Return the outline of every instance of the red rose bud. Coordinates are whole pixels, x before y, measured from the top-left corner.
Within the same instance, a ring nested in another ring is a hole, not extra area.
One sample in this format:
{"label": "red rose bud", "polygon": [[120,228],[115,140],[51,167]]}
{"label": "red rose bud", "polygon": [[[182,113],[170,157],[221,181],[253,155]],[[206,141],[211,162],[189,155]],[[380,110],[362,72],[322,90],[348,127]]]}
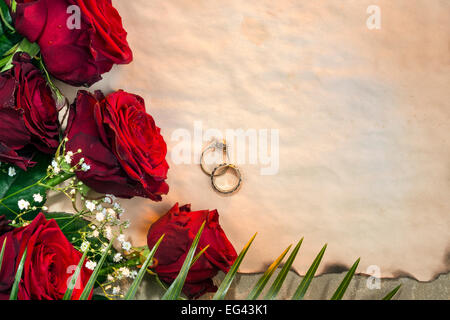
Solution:
{"label": "red rose bud", "polygon": [[[18,300],[61,300],[66,292],[69,283],[81,258],[82,254],[74,248],[66,238],[54,220],[47,221],[45,217],[41,212],[30,225],[12,230],[0,237],[0,243],[3,244],[5,238],[7,239],[2,266],[0,272],[0,301],[9,299],[16,272],[23,254],[26,248],[27,252],[21,281],[18,290]],[[77,300],[80,296],[93,271],[83,266],[73,291],[72,299]]]}
{"label": "red rose bud", "polygon": [[58,114],[52,93],[41,73],[31,62],[29,55],[25,53],[17,53],[13,59],[13,68],[0,74],[0,161],[14,164],[23,169],[33,165],[32,156],[36,149],[45,153],[54,154],[59,144],[59,131]]}
{"label": "red rose bud", "polygon": [[74,155],[72,165],[75,165],[83,160],[82,170],[77,171],[78,178],[97,192],[111,194],[125,198],[130,198],[136,196],[144,197],[157,201],[162,200],[161,196],[168,193],[169,187],[165,181],[169,167],[165,159],[167,152],[167,146],[151,115],[146,113],[144,100],[139,96],[120,90],[105,97],[99,90],[95,95],[85,91],[79,91],[76,100],[71,107],[66,134],[68,141],[65,149],[75,152],[81,149],[81,153]]}
{"label": "red rose bud", "polygon": [[[77,86],[85,85],[89,86],[101,79],[101,75],[109,71],[114,64],[126,64],[132,62],[132,53],[126,39],[127,34],[123,27],[120,15],[112,5],[111,0],[16,0],[16,11],[12,15],[16,30],[30,41],[35,42],[40,46],[43,59],[48,70],[53,76],[67,83]],[[7,5],[11,5],[11,0],[6,0]]]}
{"label": "red rose bud", "polygon": [[189,271],[183,290],[186,295],[191,298],[197,298],[208,292],[214,292],[218,289],[214,286],[212,279],[220,270],[227,273],[237,257],[237,253],[225,234],[219,223],[219,215],[216,210],[212,211],[206,210],[191,212],[190,205],[186,205],[180,208],[177,203],[174,207],[156,222],[151,227],[148,233],[147,242],[149,248],[153,247],[161,236],[166,234],[155,255],[157,261],[157,265],[155,271],[163,281],[170,283],[176,278],[182,266],[194,239],[202,224],[206,221],[206,224],[202,234],[197,248],[197,252],[209,245],[208,249],[195,263]]}

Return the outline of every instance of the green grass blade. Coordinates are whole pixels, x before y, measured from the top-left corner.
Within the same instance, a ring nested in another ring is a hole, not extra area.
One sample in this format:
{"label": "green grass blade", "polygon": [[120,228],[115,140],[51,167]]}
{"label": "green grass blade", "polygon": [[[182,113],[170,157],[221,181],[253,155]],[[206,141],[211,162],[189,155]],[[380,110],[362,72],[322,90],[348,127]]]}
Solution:
{"label": "green grass blade", "polygon": [[213,300],[224,300],[225,297],[231,285],[231,284],[235,277],[239,267],[249,249],[257,234],[255,234],[246,245],[242,250],[241,252],[232,266],[219,287],[213,298]]}
{"label": "green grass blade", "polygon": [[382,300],[390,300],[394,297],[401,287],[403,285],[400,285],[398,286],[385,296]]}
{"label": "green grass blade", "polygon": [[26,248],[23,254],[19,265],[16,273],[15,280],[13,284],[12,289],[10,295],[10,300],[17,300],[19,284],[22,277],[23,270],[26,257],[27,253],[27,248]]}
{"label": "green grass blade", "polygon": [[64,295],[63,300],[71,300],[73,292],[74,289],[83,265],[87,255],[89,248],[90,247],[88,247],[83,254],[75,271],[71,279],[67,289]]}
{"label": "green grass blade", "polygon": [[341,300],[347,289],[349,284],[351,281],[354,275],[358,265],[360,261],[360,257],[353,265],[346,275],[338,288],[332,297],[331,300]]}
{"label": "green grass blade", "polygon": [[181,269],[177,277],[163,296],[161,300],[176,300],[179,298],[190,268],[200,239],[202,233],[205,226],[205,221],[200,228],[194,240],[188,253]]}
{"label": "green grass blade", "polygon": [[155,254],[159,246],[165,235],[163,234],[158,241],[154,246],[150,252],[146,260],[142,266],[138,274],[129,289],[124,299],[127,300],[133,300],[136,294],[137,290],[141,283],[143,279],[149,265],[152,261]]}
{"label": "green grass blade", "polygon": [[298,243],[290,255],[288,259],[272,285],[269,290],[264,299],[267,300],[271,300],[275,299],[281,289],[281,288],[294,261],[297,255],[303,241],[303,237]]}
{"label": "green grass blade", "polygon": [[307,291],[311,282],[312,281],[319,266],[326,250],[327,246],[326,244],[321,250],[317,256],[308,270],[300,284],[297,289],[292,298],[292,300],[302,300]]}
{"label": "green grass blade", "polygon": [[113,238],[110,242],[107,248],[104,252],[102,256],[90,278],[85,286],[85,287],[79,299],[80,300],[88,300],[91,292],[97,279],[99,275],[99,273],[108,255],[109,250],[111,249],[112,245],[115,240],[115,238]]}
{"label": "green grass blade", "polygon": [[258,281],[251,292],[247,298],[247,300],[256,300],[259,296],[271,277],[282,261],[292,246],[291,244],[269,267]]}
{"label": "green grass blade", "polygon": [[3,242],[2,248],[0,254],[0,272],[1,270],[2,264],[4,253],[5,250],[7,237],[6,236]]}
{"label": "green grass blade", "polygon": [[198,253],[193,259],[190,267],[192,267],[195,263],[206,251],[210,246],[211,245],[208,245]]}

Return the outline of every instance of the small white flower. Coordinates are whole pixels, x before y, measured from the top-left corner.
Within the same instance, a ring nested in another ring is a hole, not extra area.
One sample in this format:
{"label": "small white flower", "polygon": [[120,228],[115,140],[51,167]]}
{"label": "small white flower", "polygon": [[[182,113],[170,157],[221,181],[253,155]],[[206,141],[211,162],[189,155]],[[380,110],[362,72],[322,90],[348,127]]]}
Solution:
{"label": "small white flower", "polygon": [[104,213],[100,212],[99,211],[96,215],[96,220],[100,222],[102,222],[104,219],[105,218]]}
{"label": "small white flower", "polygon": [[56,174],[59,174],[61,170],[56,160],[53,160],[51,164],[53,168],[53,172]]}
{"label": "small white flower", "polygon": [[90,261],[87,261],[85,265],[87,269],[88,268],[90,270],[94,270],[97,265],[97,263],[89,260]]}
{"label": "small white flower", "polygon": [[118,261],[119,263],[122,259],[122,255],[119,253],[118,253],[113,257],[113,261],[117,263]]}
{"label": "small white flower", "polygon": [[22,199],[18,201],[18,206],[20,210],[26,210],[30,207],[30,203],[27,201]]}
{"label": "small white flower", "polygon": [[100,251],[103,253],[105,252],[108,246],[106,244],[102,244]]}
{"label": "small white flower", "polygon": [[108,274],[107,279],[109,282],[113,282],[114,281],[114,277],[110,274]]}
{"label": "small white flower", "polygon": [[114,287],[112,291],[113,296],[114,295],[118,295],[120,292],[120,287]]}
{"label": "small white flower", "polygon": [[92,212],[94,211],[96,207],[95,204],[91,201],[86,201],[85,206],[86,204],[86,208]]}
{"label": "small white flower", "polygon": [[68,154],[67,154],[64,159],[65,159],[65,162],[70,165],[72,161],[72,156]]}
{"label": "small white flower", "polygon": [[70,192],[71,195],[75,195],[76,193],[76,189],[71,189]]}
{"label": "small white flower", "polygon": [[8,175],[11,177],[15,176],[16,175],[16,171],[14,167],[9,167],[8,171]]}
{"label": "small white flower", "polygon": [[67,155],[71,157],[75,154],[71,151],[68,151],[67,154]]}
{"label": "small white flower", "polygon": [[86,172],[90,170],[91,168],[90,166],[85,163],[83,163],[81,167],[81,170],[84,172]]}
{"label": "small white flower", "polygon": [[126,267],[121,267],[119,270],[120,273],[122,277],[130,277],[130,273],[131,274],[129,269]]}
{"label": "small white flower", "polygon": [[138,273],[136,270],[133,270],[130,275],[130,278],[135,279],[137,277]]}
{"label": "small white flower", "polygon": [[116,212],[112,209],[108,208],[106,211],[107,215],[107,220],[110,221],[115,221],[116,219]]}
{"label": "small white flower", "polygon": [[35,202],[40,203],[43,201],[43,198],[41,194],[33,194],[33,198]]}
{"label": "small white flower", "polygon": [[92,236],[97,238],[98,236],[99,238],[99,231],[98,230],[94,230],[92,233]]}
{"label": "small white flower", "polygon": [[85,241],[84,241],[81,246],[80,249],[82,252],[85,252],[88,248],[90,244],[89,242]]}
{"label": "small white flower", "polygon": [[120,241],[121,243],[125,241],[125,235],[124,234],[120,234],[117,239],[118,239],[119,243]]}
{"label": "small white flower", "polygon": [[111,227],[107,226],[105,229],[104,236],[109,240],[111,240],[112,236],[113,236]]}
{"label": "small white flower", "polygon": [[123,242],[122,244],[122,248],[126,251],[129,251],[130,250],[132,246],[130,242]]}

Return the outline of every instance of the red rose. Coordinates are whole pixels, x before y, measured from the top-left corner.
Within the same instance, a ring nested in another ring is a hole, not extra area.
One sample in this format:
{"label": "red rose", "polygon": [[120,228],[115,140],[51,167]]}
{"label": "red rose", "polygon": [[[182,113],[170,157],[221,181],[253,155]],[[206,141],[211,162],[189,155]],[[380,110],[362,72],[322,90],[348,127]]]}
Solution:
{"label": "red rose", "polygon": [[161,134],[152,117],[146,113],[144,100],[139,96],[120,90],[105,97],[99,90],[95,95],[85,91],[79,91],[77,98],[71,108],[66,135],[69,140],[66,145],[66,149],[75,152],[81,149],[81,154],[77,154],[73,159],[74,166],[82,157],[90,170],[85,171],[79,170],[77,174],[78,178],[97,192],[112,194],[120,197],[127,198],[138,196],[149,198],[155,201],[160,201],[163,194],[167,194],[169,188],[166,182],[168,167],[166,160],[167,146]]}
{"label": "red rose", "polygon": [[[29,41],[38,43],[41,49],[42,56],[49,72],[58,79],[76,86],[84,85],[89,86],[101,79],[101,75],[109,71],[114,64],[126,64],[132,62],[132,53],[126,40],[127,33],[123,28],[121,18],[117,11],[112,5],[110,0],[17,0],[16,12],[12,14],[15,27],[19,33],[26,37]],[[76,23],[75,11],[68,7],[77,5],[80,15],[79,29]],[[12,0],[6,0],[9,6]]]}
{"label": "red rose", "polygon": [[219,215],[217,210],[212,211],[206,210],[191,212],[190,205],[186,205],[180,208],[177,203],[172,209],[151,226],[147,239],[148,247],[152,248],[161,236],[166,234],[155,255],[157,262],[155,269],[160,278],[166,282],[172,282],[177,276],[195,237],[203,222],[207,221],[198,245],[197,252],[209,245],[205,253],[197,260],[188,273],[183,292],[191,298],[197,298],[207,292],[214,292],[218,289],[214,286],[212,279],[219,271],[228,272],[231,266],[237,258],[237,254],[233,246],[229,241],[219,223]]}
{"label": "red rose", "polygon": [[[11,221],[7,220],[5,216],[0,216],[0,236],[1,236],[5,233],[10,231],[13,230],[13,227],[9,226],[10,222]],[[3,244],[4,243],[0,243],[0,251]]]}
{"label": "red rose", "polygon": [[[82,256],[67,240],[54,220],[47,221],[45,217],[41,212],[31,224],[25,227],[15,229],[0,237],[0,243],[3,244],[5,238],[7,239],[3,261],[0,273],[0,300],[9,299],[11,289],[20,260],[26,247],[27,252],[21,281],[19,285],[18,294],[18,300],[58,300],[62,299],[73,274]],[[82,292],[92,272],[88,269],[83,267],[78,278],[78,282],[73,291],[72,299],[78,299]]]}
{"label": "red rose", "polygon": [[33,165],[32,158],[33,152],[37,149],[44,153],[53,154],[59,144],[59,131],[58,114],[55,101],[51,91],[41,73],[31,62],[29,55],[25,53],[17,53],[13,59],[13,68],[0,74],[0,161],[14,164],[23,169]]}

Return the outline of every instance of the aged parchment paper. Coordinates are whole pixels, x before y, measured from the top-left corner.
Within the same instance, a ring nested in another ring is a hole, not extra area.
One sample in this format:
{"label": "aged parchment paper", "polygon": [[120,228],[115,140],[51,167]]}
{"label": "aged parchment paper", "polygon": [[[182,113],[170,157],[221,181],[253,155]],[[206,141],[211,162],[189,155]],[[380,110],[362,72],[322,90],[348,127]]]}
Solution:
{"label": "aged parchment paper", "polygon": [[[139,199],[124,202],[133,225],[129,233],[135,245],[144,245],[147,227],[175,203],[192,203],[193,209],[217,208],[221,216],[221,223],[238,252],[255,231],[259,234],[242,267],[243,272],[261,271],[291,243],[306,237],[294,268],[303,275],[324,243],[329,244],[320,273],[332,270],[332,266],[349,266],[361,256],[360,272],[365,272],[370,265],[378,265],[384,278],[407,274],[424,281],[449,270],[450,186],[450,24],[450,2],[446,0],[323,0],[317,1],[297,0],[259,1],[229,0],[146,0],[118,1],[113,3],[122,15],[135,58],[131,65],[117,67],[92,89],[101,88],[106,92],[121,89],[142,95],[168,143],[170,193],[161,204]],[[241,165],[245,182],[239,193],[231,197],[222,197],[211,190],[208,178],[202,174],[197,164],[175,165],[171,159],[171,152],[178,143],[171,138],[174,131],[183,127],[193,132],[194,121],[202,121],[203,129],[278,129],[280,134],[280,169],[276,176],[260,176],[261,165]],[[378,5],[381,10],[381,30],[369,30],[366,25],[369,5]],[[64,85],[64,92],[74,98],[75,89]]]}

